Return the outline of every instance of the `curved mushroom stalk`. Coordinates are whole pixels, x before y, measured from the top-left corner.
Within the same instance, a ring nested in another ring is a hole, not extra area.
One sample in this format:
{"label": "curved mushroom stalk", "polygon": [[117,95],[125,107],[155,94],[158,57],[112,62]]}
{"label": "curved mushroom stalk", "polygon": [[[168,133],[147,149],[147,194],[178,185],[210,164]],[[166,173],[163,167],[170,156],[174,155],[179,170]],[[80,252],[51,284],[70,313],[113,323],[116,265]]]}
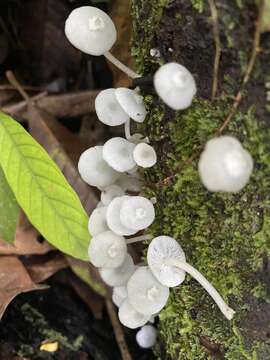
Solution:
{"label": "curved mushroom stalk", "polygon": [[143,235],[131,238],[126,240],[126,244],[130,244],[142,241],[152,240],[153,238],[153,236],[149,234],[150,235]]}
{"label": "curved mushroom stalk", "polygon": [[127,140],[130,140],[131,138],[131,132],[130,123],[130,119],[128,119],[125,123],[124,129],[125,131],[125,136]]}
{"label": "curved mushroom stalk", "polygon": [[110,51],[108,51],[104,53],[104,55],[108,61],[109,61],[114,64],[114,65],[128,76],[133,79],[140,78],[141,76],[141,75],[135,72],[131,69],[125,65],[116,58],[114,57]]}
{"label": "curved mushroom stalk", "polygon": [[228,306],[225,302],[221,296],[209,281],[197,270],[195,268],[184,261],[181,261],[177,259],[167,259],[166,261],[166,265],[176,267],[188,273],[197,280],[213,299],[221,311],[228,320],[232,319],[235,313],[235,311]]}

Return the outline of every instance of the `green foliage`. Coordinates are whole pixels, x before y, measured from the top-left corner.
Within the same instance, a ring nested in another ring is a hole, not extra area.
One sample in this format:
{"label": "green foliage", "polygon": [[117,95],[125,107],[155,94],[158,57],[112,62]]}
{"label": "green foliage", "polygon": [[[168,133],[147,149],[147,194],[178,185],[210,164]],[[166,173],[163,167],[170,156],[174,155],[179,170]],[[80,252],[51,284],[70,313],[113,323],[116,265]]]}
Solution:
{"label": "green foliage", "polygon": [[41,146],[25,131],[23,127],[10,117],[0,112],[0,164],[7,180],[18,202],[31,222],[50,243],[65,253],[83,260],[87,260],[87,249],[90,238],[87,228],[88,217],[82,206],[78,197],[68,183],[60,170]]}
{"label": "green foliage", "polygon": [[17,203],[16,199],[7,182],[3,172],[0,167],[0,239],[10,243],[14,241],[17,222],[18,222],[19,212],[19,207]]}

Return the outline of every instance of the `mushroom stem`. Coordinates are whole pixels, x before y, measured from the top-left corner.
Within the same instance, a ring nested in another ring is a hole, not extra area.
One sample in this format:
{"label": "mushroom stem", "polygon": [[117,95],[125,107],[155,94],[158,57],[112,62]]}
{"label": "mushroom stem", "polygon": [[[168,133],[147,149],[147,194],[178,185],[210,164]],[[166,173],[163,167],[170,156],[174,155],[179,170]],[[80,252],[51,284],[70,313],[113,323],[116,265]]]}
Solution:
{"label": "mushroom stem", "polygon": [[181,269],[188,273],[196,279],[208,293],[216,303],[219,308],[224,315],[228,320],[232,319],[235,313],[235,311],[228,306],[225,302],[221,296],[209,281],[197,270],[193,267],[187,263],[176,259],[167,259],[166,264],[169,266],[174,266]]}
{"label": "mushroom stem", "polygon": [[152,240],[153,238],[153,236],[149,234],[150,235],[143,235],[131,238],[126,240],[126,243],[129,244],[130,244],[141,241]]}
{"label": "mushroom stem", "polygon": [[116,58],[108,51],[104,53],[104,55],[107,59],[109,61],[115,65],[118,68],[129,76],[130,78],[135,79],[141,77],[141,76],[142,75],[138,74],[125,65]]}
{"label": "mushroom stem", "polygon": [[125,136],[127,140],[130,140],[131,136],[130,125],[130,119],[128,119],[125,123],[124,130],[125,128]]}

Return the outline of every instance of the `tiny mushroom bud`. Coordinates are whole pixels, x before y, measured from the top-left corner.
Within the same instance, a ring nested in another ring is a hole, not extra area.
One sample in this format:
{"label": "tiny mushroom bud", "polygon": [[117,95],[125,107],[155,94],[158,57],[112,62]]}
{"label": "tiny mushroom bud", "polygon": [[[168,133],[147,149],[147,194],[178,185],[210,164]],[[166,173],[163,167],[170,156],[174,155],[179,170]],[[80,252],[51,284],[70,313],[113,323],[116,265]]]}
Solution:
{"label": "tiny mushroom bud", "polygon": [[199,163],[199,173],[204,186],[210,191],[237,192],[241,190],[247,183],[253,170],[253,160],[249,153],[243,148],[241,144],[236,138],[229,136],[220,136],[222,137],[214,138],[207,142],[205,149],[201,155]]}
{"label": "tiny mushroom bud", "polygon": [[140,313],[134,309],[134,308],[130,303],[128,299],[125,299],[120,306],[118,314],[120,322],[125,326],[129,328],[134,329],[142,326],[146,324],[150,318],[151,316],[152,315],[147,315]]}
{"label": "tiny mushroom bud", "polygon": [[143,122],[146,116],[146,109],[144,104],[143,97],[139,95],[136,91],[130,89],[124,88],[117,88],[115,94],[117,99],[123,109],[129,116],[131,118],[135,121],[141,123]]}
{"label": "tiny mushroom bud", "polygon": [[79,159],[78,168],[80,174],[83,180],[90,185],[98,187],[105,187],[110,185],[116,181],[119,178],[120,174],[109,166],[103,159],[103,146],[95,146],[83,152]]}
{"label": "tiny mushroom bud", "polygon": [[126,257],[127,251],[127,247],[125,239],[121,236],[115,234],[111,231],[106,231],[93,237],[90,242],[88,250],[89,257],[92,264],[97,267],[101,267],[114,268],[119,267],[124,261]]}
{"label": "tiny mushroom bud", "polygon": [[130,277],[134,272],[135,270],[135,266],[132,258],[128,253],[124,261],[119,267],[115,268],[107,268],[105,267],[100,269],[100,273],[101,277],[106,284],[112,287],[117,286],[122,286],[126,284]]}
{"label": "tiny mushroom bud", "polygon": [[123,110],[116,98],[115,93],[115,89],[111,88],[112,89],[107,89],[100,92],[97,96],[95,100],[95,107],[97,115],[100,121],[105,124],[111,126],[116,126],[121,125],[128,121],[129,117],[127,113]]}
{"label": "tiny mushroom bud", "polygon": [[157,331],[155,327],[151,325],[145,325],[137,332],[136,336],[136,340],[138,344],[141,348],[145,348],[145,349],[153,347],[155,345],[157,337]]}
{"label": "tiny mushroom bud", "polygon": [[110,185],[103,190],[101,194],[101,199],[102,203],[106,206],[110,204],[110,203],[115,197],[119,197],[124,195],[124,190],[122,190],[120,186],[114,185]]}
{"label": "tiny mushroom bud", "polygon": [[157,92],[161,99],[170,107],[175,110],[180,110],[185,109],[190,106],[194,97],[196,93],[196,86],[195,81],[191,73],[183,66],[177,63],[172,62],[164,65],[159,68],[154,77],[154,85]]}
{"label": "tiny mushroom bud", "polygon": [[133,152],[133,156],[135,161],[137,165],[143,167],[143,168],[147,168],[151,167],[155,165],[157,161],[157,156],[155,151],[153,147],[145,143],[141,143],[137,145],[136,146]]}
{"label": "tiny mushroom bud", "polygon": [[107,164],[117,171],[120,172],[125,172],[130,170],[134,168],[136,164],[133,158],[133,152],[135,145],[123,138],[119,137],[116,137],[109,140],[104,144],[103,149],[103,157]]}
{"label": "tiny mushroom bud", "polygon": [[118,307],[120,307],[123,302],[127,297],[127,290],[126,286],[116,286],[118,287],[114,287],[112,293],[112,300],[114,304]]}
{"label": "tiny mushroom bud", "polygon": [[99,207],[94,210],[90,216],[88,224],[88,227],[89,233],[93,236],[99,235],[98,234],[106,231],[109,230],[106,220],[106,214],[107,208],[103,206],[104,207]]}
{"label": "tiny mushroom bud", "polygon": [[169,296],[169,288],[163,285],[155,278],[151,272],[148,267],[143,266],[138,268],[131,277],[127,283],[128,297],[130,304],[139,312],[146,315],[151,315],[158,312],[165,306]]}

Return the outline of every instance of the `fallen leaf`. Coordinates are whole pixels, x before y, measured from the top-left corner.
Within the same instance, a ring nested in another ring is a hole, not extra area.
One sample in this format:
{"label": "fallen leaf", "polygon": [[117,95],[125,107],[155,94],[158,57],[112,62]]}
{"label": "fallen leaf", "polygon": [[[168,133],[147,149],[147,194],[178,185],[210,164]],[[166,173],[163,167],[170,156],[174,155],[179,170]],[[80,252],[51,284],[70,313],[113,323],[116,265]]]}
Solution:
{"label": "fallen leaf", "polygon": [[41,344],[40,349],[40,351],[43,351],[52,353],[57,351],[59,347],[59,343],[56,341],[54,342],[50,342]]}

